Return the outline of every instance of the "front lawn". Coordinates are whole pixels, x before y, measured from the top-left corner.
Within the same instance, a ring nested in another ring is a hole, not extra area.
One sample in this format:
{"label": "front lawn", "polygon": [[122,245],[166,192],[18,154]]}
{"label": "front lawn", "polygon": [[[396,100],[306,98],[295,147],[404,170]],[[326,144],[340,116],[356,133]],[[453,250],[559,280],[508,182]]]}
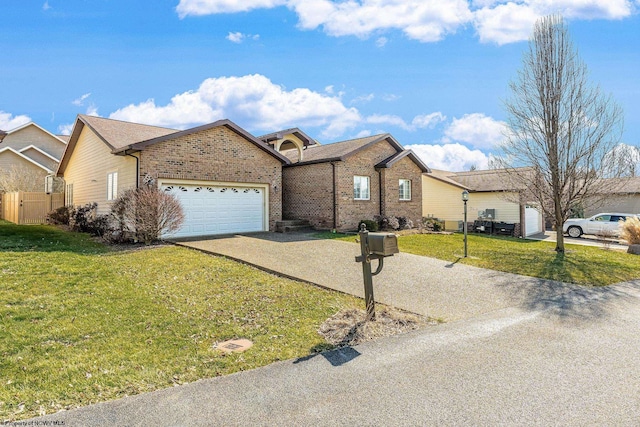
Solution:
{"label": "front lawn", "polygon": [[[166,246],[114,251],[84,235],[64,232],[48,226],[17,226],[0,220],[0,421],[21,419],[180,384],[266,365],[275,361],[304,356],[328,346],[317,331],[321,323],[341,309],[360,308],[361,300],[278,277],[229,260],[174,246]],[[255,345],[246,352],[226,355],[211,348],[215,343],[238,337],[251,339]]]}
{"label": "front lawn", "polygon": [[[567,251],[563,257],[554,251],[555,243],[506,237],[475,234],[468,234],[468,258],[463,257],[464,251],[463,234],[419,234],[400,236],[398,242],[401,251],[484,268],[524,275],[584,285],[602,286],[640,278],[640,256],[632,255],[619,251],[587,246],[569,244],[565,246]],[[323,232],[319,237],[338,238],[347,241],[354,241],[354,236],[337,235]]]}

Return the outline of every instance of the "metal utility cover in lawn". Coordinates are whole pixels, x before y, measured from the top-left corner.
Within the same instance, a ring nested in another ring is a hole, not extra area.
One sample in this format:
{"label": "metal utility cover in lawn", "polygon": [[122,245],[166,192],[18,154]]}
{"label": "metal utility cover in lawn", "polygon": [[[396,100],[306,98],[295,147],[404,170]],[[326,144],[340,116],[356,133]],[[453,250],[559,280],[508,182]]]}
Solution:
{"label": "metal utility cover in lawn", "polygon": [[228,353],[235,352],[241,352],[245,351],[251,347],[252,347],[253,343],[246,339],[237,339],[233,340],[230,340],[223,342],[214,345],[214,349],[218,349]]}

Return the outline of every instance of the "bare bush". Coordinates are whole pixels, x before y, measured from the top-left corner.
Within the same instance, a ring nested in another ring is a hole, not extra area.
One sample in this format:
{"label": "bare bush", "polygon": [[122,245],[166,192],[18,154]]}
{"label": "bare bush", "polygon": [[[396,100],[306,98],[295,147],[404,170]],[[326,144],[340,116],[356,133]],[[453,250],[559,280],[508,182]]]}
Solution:
{"label": "bare bush", "polygon": [[620,231],[620,238],[626,241],[630,245],[636,244],[640,244],[640,219],[637,217],[629,217],[621,224]]}
{"label": "bare bush", "polygon": [[112,205],[111,214],[115,224],[115,236],[122,241],[127,240],[131,237],[135,240],[149,244],[162,238],[163,235],[174,233],[179,229],[184,221],[184,214],[181,206],[176,197],[152,186],[144,186],[137,189],[130,189],[122,193]]}

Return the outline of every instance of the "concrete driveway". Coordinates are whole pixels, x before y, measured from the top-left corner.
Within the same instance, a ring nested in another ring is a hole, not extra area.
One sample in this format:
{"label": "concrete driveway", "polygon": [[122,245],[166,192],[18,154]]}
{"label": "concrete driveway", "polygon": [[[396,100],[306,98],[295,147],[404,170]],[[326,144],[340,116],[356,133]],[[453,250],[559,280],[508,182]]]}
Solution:
{"label": "concrete driveway", "polygon": [[[386,259],[381,273],[374,277],[374,295],[376,301],[421,314],[449,321],[473,318],[486,313],[510,307],[535,308],[545,301],[558,295],[584,288],[551,281],[488,270],[405,253],[401,253]],[[361,249],[358,244],[334,240],[317,239],[308,234],[257,233],[252,235],[241,235],[182,242],[178,244],[215,254],[222,255],[254,265],[269,271],[354,295],[364,297],[364,290],[361,264],[354,261]],[[377,267],[377,261],[373,261],[373,268]]]}
{"label": "concrete driveway", "polygon": [[[565,244],[572,244],[586,246],[603,247],[601,248],[607,247],[615,250],[626,251],[628,247],[625,242],[615,238],[607,239],[606,243],[601,239],[594,235],[584,235],[579,238],[572,238],[568,236],[564,236]],[[546,232],[537,234],[527,237],[527,239],[534,240],[539,240],[552,242],[556,242],[557,234],[555,231],[544,231]]]}

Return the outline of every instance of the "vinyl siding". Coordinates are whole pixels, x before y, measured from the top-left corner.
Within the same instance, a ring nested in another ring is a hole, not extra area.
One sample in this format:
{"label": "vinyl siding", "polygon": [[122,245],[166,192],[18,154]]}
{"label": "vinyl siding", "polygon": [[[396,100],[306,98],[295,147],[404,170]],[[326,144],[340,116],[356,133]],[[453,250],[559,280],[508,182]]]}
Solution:
{"label": "vinyl siding", "polygon": [[108,213],[112,202],[107,201],[107,175],[112,172],[118,172],[118,195],[126,189],[136,187],[136,160],[129,156],[118,156],[111,154],[110,148],[85,125],[79,137],[63,176],[67,185],[73,184],[73,204],[77,206],[94,202],[98,203],[98,214]]}
{"label": "vinyl siding", "polygon": [[7,147],[13,148],[17,151],[29,146],[33,145],[37,147],[58,159],[61,158],[66,146],[65,144],[33,125],[30,125],[14,133],[7,135],[0,146],[0,148]]}
{"label": "vinyl siding", "polygon": [[[423,190],[422,199],[422,213],[424,217],[432,217],[448,221],[458,221],[463,220],[464,212],[464,205],[462,201],[462,188],[449,184],[427,176],[422,175]],[[495,192],[471,192],[467,204],[467,217],[469,221],[476,220],[479,211],[490,209],[496,209],[496,220],[511,223],[520,223],[520,205],[511,201],[517,198],[517,193]]]}
{"label": "vinyl siding", "polygon": [[36,170],[41,172],[46,173],[42,168],[38,167],[32,163],[9,150],[0,153],[0,170],[5,171],[11,170],[13,166],[20,168],[26,168]]}

